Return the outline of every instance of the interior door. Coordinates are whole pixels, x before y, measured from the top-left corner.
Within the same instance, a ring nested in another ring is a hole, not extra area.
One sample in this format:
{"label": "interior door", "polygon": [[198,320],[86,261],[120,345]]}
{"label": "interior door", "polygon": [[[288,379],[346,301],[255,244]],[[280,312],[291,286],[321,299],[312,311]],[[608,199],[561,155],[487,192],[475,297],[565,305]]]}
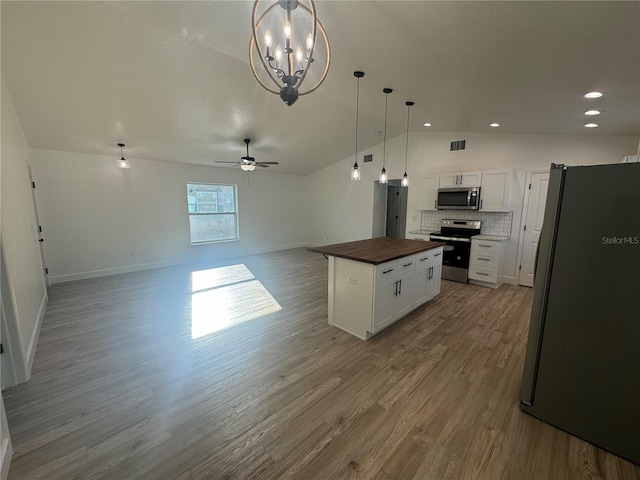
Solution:
{"label": "interior door", "polygon": [[533,287],[535,257],[543,221],[549,178],[549,170],[543,171],[532,171],[527,174],[527,180],[526,184],[528,188],[526,192],[523,208],[523,229],[520,250],[520,268],[518,278],[518,284],[524,286]]}
{"label": "interior door", "polygon": [[388,185],[387,190],[387,210],[386,235],[388,237],[405,238],[405,234],[407,209],[408,188],[394,185]]}

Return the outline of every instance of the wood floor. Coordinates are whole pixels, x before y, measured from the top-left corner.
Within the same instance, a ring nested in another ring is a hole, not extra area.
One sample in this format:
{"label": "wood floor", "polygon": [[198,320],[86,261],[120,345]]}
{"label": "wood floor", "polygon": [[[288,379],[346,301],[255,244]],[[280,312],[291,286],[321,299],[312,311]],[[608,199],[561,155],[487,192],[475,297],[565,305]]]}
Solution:
{"label": "wood floor", "polygon": [[[372,479],[381,480],[440,479],[639,479],[640,468],[519,411],[518,399],[532,293],[529,288],[504,285],[496,290],[444,281],[440,296],[365,343],[327,324],[327,260],[320,255],[299,249],[238,258],[226,265],[244,264],[282,309],[198,339],[192,339],[191,318],[192,291],[191,272],[224,264],[160,269],[52,286],[30,382],[3,391],[14,450],[9,479],[304,479]],[[261,310],[255,288],[243,289],[247,275],[236,281],[218,276],[216,286],[231,281],[232,311],[245,304],[253,312]]]}

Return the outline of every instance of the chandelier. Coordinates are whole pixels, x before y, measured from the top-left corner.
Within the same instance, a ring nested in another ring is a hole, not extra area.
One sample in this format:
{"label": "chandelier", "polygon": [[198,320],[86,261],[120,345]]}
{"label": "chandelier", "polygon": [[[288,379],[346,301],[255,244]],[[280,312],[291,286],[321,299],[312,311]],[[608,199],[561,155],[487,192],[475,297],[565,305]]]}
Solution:
{"label": "chandelier", "polygon": [[[305,95],[317,89],[325,79],[330,65],[330,47],[326,32],[318,18],[313,0],[277,0],[265,8],[263,0],[255,0],[252,13],[252,34],[250,42],[249,60],[252,71],[259,84],[269,92],[279,95],[283,102],[289,106],[293,105],[300,95]],[[314,84],[311,88],[303,90],[302,85],[305,80],[307,84]],[[317,43],[319,37],[322,41]]]}

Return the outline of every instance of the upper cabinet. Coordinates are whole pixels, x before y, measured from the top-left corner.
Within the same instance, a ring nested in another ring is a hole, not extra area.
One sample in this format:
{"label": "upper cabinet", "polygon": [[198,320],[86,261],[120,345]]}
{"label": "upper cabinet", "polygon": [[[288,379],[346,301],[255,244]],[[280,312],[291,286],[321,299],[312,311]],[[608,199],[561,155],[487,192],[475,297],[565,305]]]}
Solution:
{"label": "upper cabinet", "polygon": [[453,188],[476,187],[481,186],[482,176],[482,171],[467,171],[465,172],[444,173],[440,174],[439,188]]}
{"label": "upper cabinet", "polygon": [[503,212],[510,211],[510,195],[513,172],[511,169],[500,169],[496,170],[486,170],[482,172],[480,211],[486,211]]}
{"label": "upper cabinet", "polygon": [[416,199],[416,210],[435,210],[436,208],[437,191],[439,187],[440,175],[438,174],[432,174],[419,179],[416,183],[415,191],[417,192]]}
{"label": "upper cabinet", "polygon": [[411,191],[415,192],[415,210],[436,210],[436,201],[438,188],[452,188],[481,187],[480,211],[489,212],[507,212],[512,210],[511,199],[517,188],[513,189],[513,183],[515,179],[514,171],[510,169],[498,169],[494,170],[472,171],[453,173],[431,174],[419,179],[415,183],[415,188]]}

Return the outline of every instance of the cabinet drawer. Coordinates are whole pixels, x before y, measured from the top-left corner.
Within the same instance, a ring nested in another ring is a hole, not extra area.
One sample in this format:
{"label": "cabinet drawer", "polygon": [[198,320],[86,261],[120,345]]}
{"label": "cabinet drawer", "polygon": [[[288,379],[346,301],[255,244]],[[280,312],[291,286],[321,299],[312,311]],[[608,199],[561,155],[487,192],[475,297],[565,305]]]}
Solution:
{"label": "cabinet drawer", "polygon": [[406,272],[410,271],[414,269],[416,264],[416,255],[410,255],[412,256],[403,257],[397,260],[397,264],[399,272]]}
{"label": "cabinet drawer", "polygon": [[486,267],[498,267],[498,261],[499,257],[496,253],[482,252],[475,252],[475,251],[471,253],[470,264],[483,268]]}
{"label": "cabinet drawer", "polygon": [[500,242],[491,241],[483,240],[478,240],[472,239],[471,251],[472,253],[491,252],[495,253],[499,252],[500,246]]}
{"label": "cabinet drawer", "polygon": [[398,264],[398,260],[394,260],[380,264],[375,266],[375,283],[391,278],[399,274]]}
{"label": "cabinet drawer", "polygon": [[422,271],[427,269],[431,264],[433,254],[433,250],[428,251],[421,252],[416,255],[415,265],[416,271]]}
{"label": "cabinet drawer", "polygon": [[469,279],[472,279],[492,283],[497,283],[497,279],[498,275],[497,272],[497,268],[491,267],[481,267],[474,265],[470,265],[468,276]]}

